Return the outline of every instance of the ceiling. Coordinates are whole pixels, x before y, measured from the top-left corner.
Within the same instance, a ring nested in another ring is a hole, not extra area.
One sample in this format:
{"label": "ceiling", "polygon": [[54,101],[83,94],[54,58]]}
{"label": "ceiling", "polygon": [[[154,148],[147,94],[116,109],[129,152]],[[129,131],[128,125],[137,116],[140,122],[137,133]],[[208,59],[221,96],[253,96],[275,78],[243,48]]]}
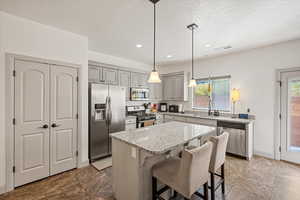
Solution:
{"label": "ceiling", "polygon": [[[200,26],[195,33],[195,53],[197,58],[222,54],[266,45],[293,39],[300,38],[300,0],[294,0],[178,0],[161,0],[157,6],[158,23],[157,34],[157,52],[158,60],[161,65],[174,62],[189,60],[191,56],[191,31],[185,27],[194,22]],[[89,37],[89,49],[95,51],[151,64],[153,57],[153,5],[147,0],[23,0],[0,0],[0,10],[46,24]],[[136,44],[142,44],[143,48],[136,48]],[[230,46],[233,48],[225,50],[224,46]],[[167,58],[167,55],[172,55],[172,58]]]}

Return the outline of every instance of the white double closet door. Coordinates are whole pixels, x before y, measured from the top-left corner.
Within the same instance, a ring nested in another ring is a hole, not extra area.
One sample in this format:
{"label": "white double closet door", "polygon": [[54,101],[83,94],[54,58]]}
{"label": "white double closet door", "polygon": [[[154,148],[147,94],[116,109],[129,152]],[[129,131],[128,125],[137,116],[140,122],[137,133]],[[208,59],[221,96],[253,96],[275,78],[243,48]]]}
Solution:
{"label": "white double closet door", "polygon": [[16,59],[15,64],[16,77],[15,75],[15,127],[14,148],[15,168],[14,181],[15,187],[47,177],[76,167],[77,163],[76,155],[77,147],[77,69],[69,67],[17,60]]}

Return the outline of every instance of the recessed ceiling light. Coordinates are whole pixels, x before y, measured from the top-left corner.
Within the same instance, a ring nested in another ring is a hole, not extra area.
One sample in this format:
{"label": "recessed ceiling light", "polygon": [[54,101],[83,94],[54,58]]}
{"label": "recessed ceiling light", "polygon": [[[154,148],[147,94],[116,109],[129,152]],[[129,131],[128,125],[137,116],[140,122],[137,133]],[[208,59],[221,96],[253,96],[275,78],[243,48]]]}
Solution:
{"label": "recessed ceiling light", "polygon": [[211,44],[206,44],[205,47],[211,47]]}
{"label": "recessed ceiling light", "polygon": [[174,56],[172,55],[167,55],[167,58],[172,58]]}
{"label": "recessed ceiling light", "polygon": [[141,48],[144,47],[140,44],[137,44],[136,46],[137,48]]}

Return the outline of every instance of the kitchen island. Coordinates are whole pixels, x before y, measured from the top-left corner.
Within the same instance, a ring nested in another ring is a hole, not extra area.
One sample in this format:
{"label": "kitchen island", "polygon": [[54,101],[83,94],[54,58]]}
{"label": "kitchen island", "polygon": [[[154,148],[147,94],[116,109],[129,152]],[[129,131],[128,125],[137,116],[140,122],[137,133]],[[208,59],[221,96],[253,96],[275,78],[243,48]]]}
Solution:
{"label": "kitchen island", "polygon": [[114,197],[118,200],[152,200],[152,193],[151,182],[152,180],[151,169],[153,165],[168,158],[168,157],[177,155],[180,150],[191,141],[197,140],[204,136],[216,133],[216,128],[208,126],[179,122],[170,122],[159,125],[140,129],[119,132],[111,135],[112,139],[112,165],[113,187]]}

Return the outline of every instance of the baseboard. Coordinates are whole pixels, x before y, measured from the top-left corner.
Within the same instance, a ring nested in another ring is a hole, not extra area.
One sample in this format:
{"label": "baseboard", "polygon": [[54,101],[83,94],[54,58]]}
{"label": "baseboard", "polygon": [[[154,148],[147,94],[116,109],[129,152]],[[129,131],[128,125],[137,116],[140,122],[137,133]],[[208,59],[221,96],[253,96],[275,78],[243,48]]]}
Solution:
{"label": "baseboard", "polygon": [[78,165],[78,168],[81,168],[89,166],[89,160],[85,160],[87,161],[80,162]]}
{"label": "baseboard", "polygon": [[5,184],[4,186],[0,186],[0,194],[6,193],[6,189]]}
{"label": "baseboard", "polygon": [[271,159],[275,159],[273,154],[271,154],[259,151],[254,151],[254,155],[259,155],[257,156],[265,157]]}

